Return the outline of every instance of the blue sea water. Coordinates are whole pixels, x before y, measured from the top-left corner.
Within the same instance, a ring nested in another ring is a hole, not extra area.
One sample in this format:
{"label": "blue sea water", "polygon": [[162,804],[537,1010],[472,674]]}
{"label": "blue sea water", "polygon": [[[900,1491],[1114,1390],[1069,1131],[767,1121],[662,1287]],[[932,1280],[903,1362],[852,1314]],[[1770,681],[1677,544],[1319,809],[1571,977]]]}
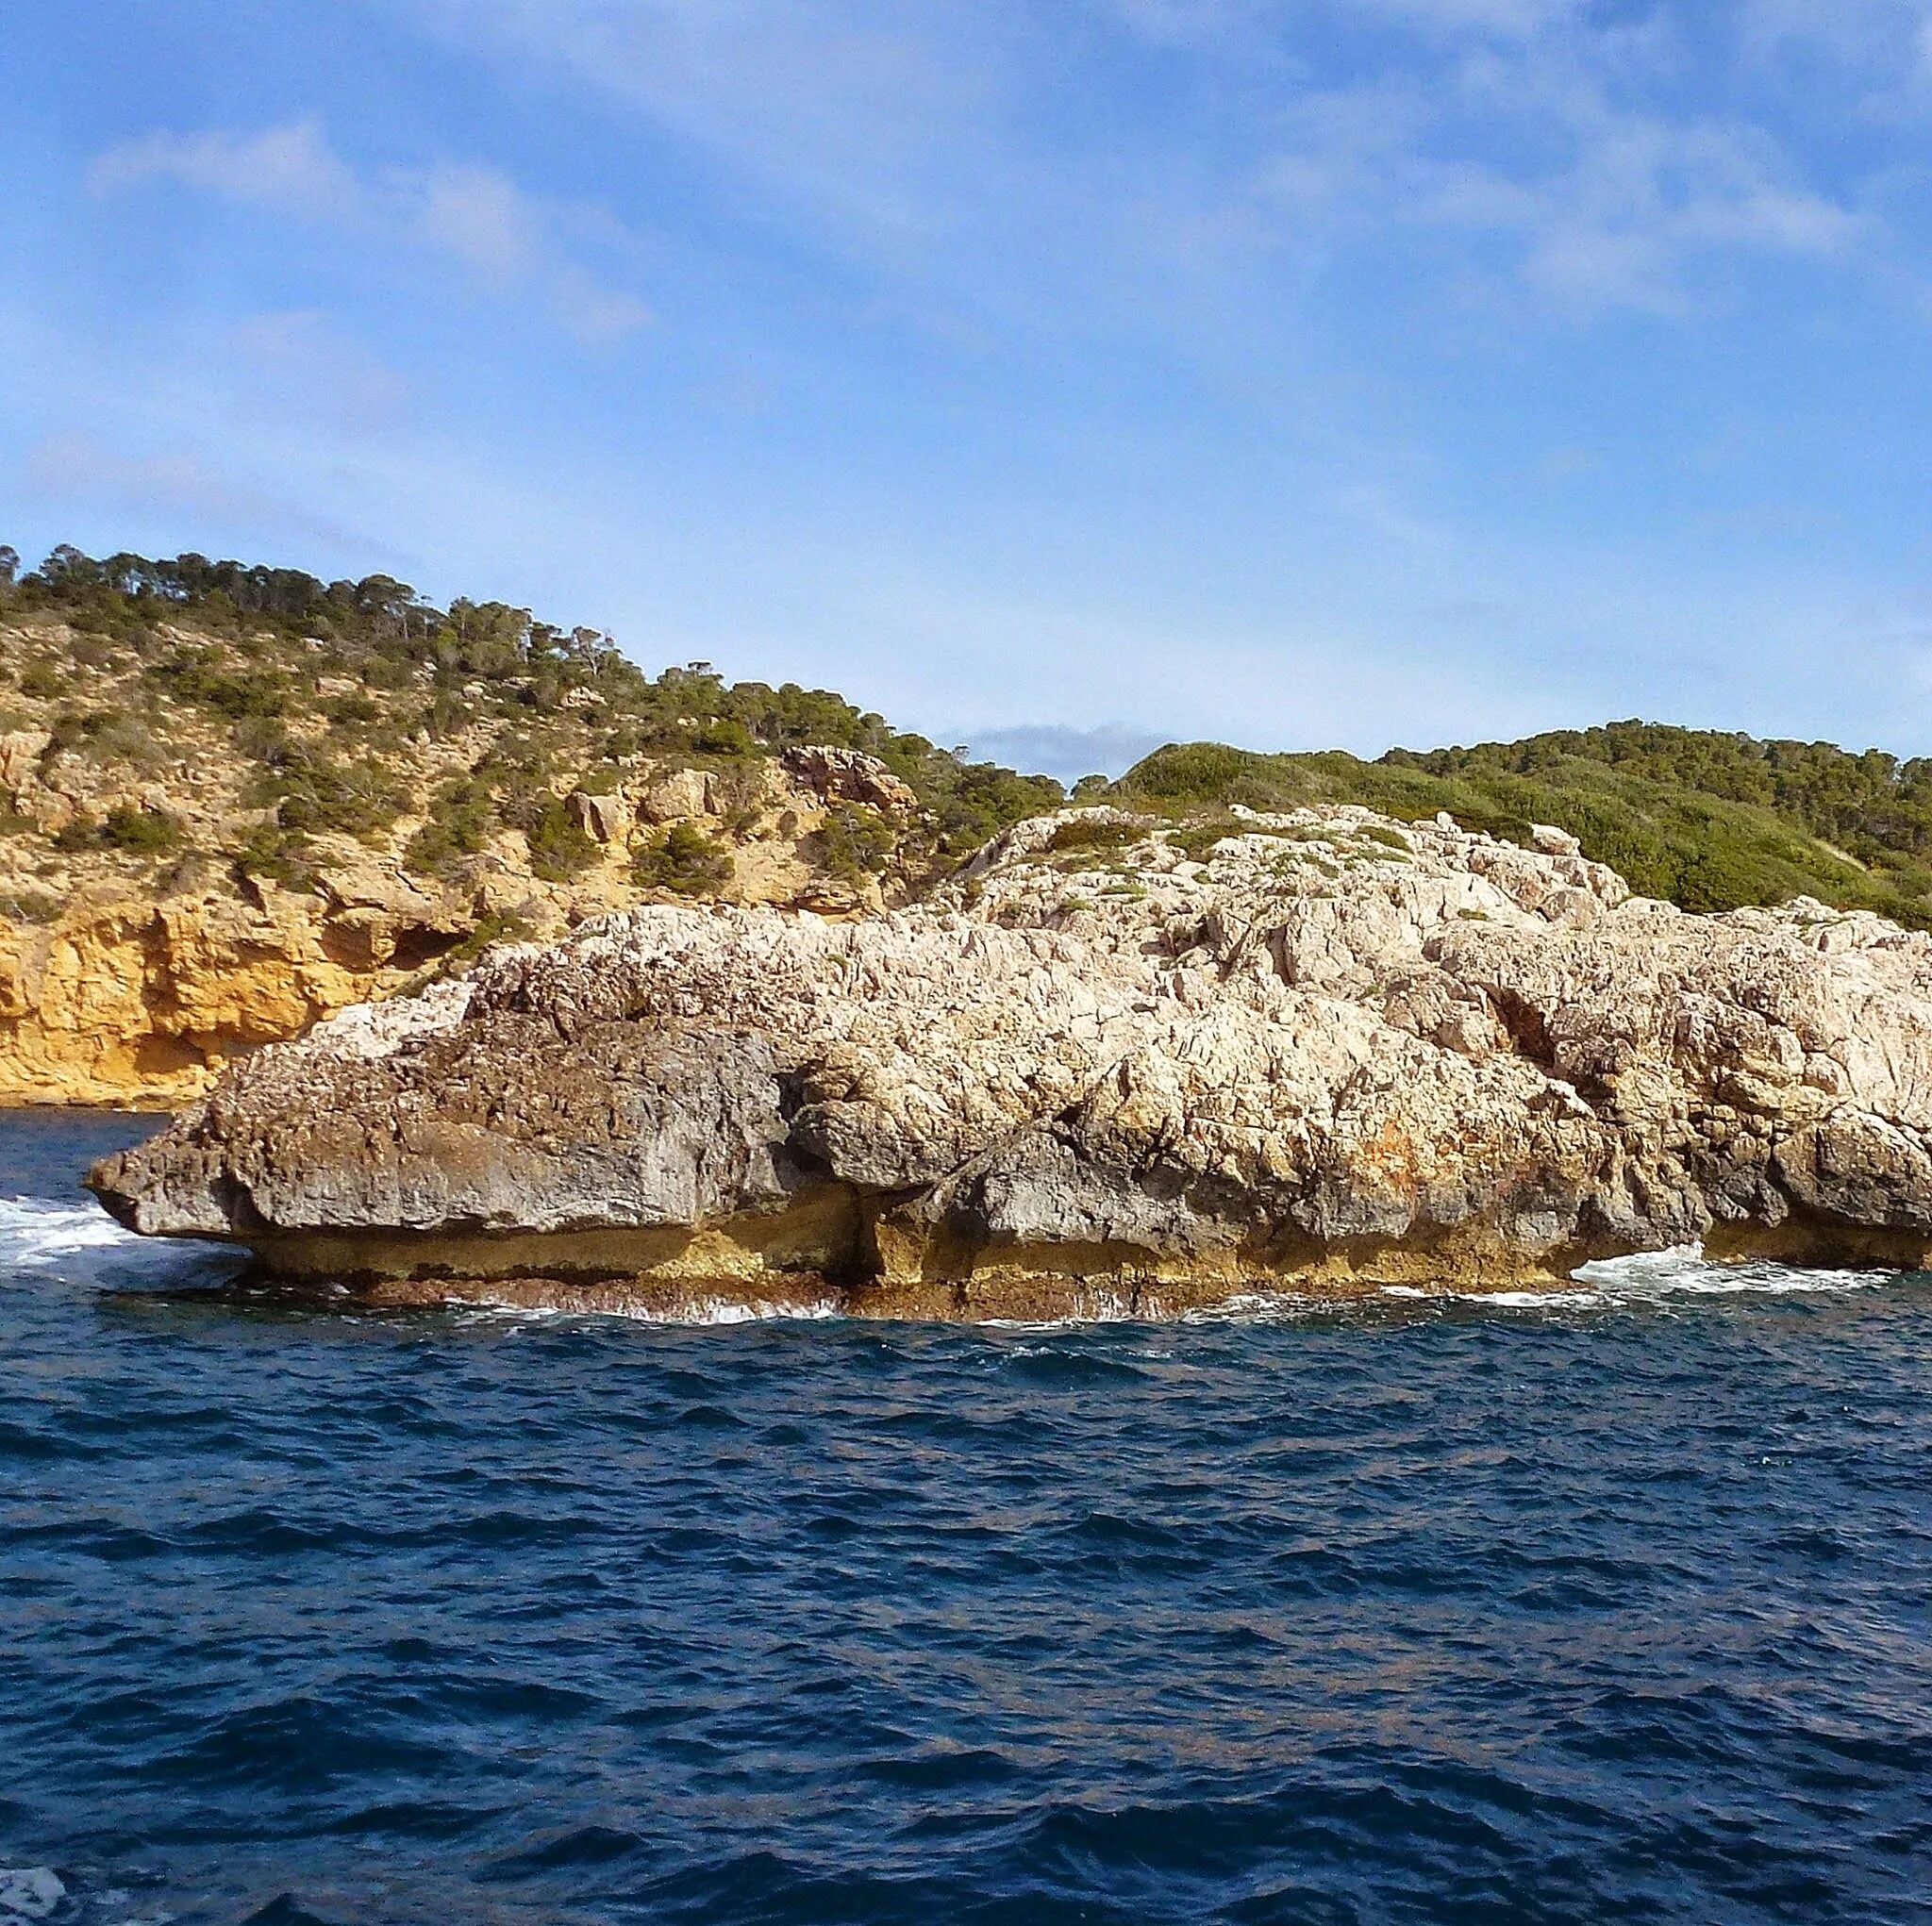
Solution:
{"label": "blue sea water", "polygon": [[1685,1256],[1609,1269],[1567,1292],[1495,1304],[1395,1297],[1349,1312],[1277,1304],[1186,1325],[976,1330],[804,1320],[704,1328],[469,1310],[379,1316],[236,1293],[225,1256],[128,1240],[75,1193],[85,1161],[145,1127],[136,1120],[13,1114],[0,1129],[0,1926],[341,1922],[1884,1921],[1932,1919],[1932,1280],[1709,1269]]}

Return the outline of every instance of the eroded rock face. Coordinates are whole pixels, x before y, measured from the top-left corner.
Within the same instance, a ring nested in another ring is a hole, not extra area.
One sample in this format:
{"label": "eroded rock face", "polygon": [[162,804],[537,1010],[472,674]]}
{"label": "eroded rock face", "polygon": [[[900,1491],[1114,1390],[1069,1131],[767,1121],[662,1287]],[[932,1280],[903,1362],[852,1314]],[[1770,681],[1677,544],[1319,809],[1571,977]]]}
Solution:
{"label": "eroded rock face", "polygon": [[1703,919],[1645,900],[1554,837],[1533,850],[1345,809],[1244,819],[1218,844],[1105,809],[1023,823],[928,905],[851,924],[766,908],[656,906],[608,918],[557,945],[498,950],[459,986],[335,1019],[230,1068],[210,1098],[93,1177],[108,1207],[141,1231],[243,1238],[281,1271],[351,1276],[391,1297],[470,1289],[552,1301],[791,1300],[827,1290],[851,1308],[950,1315],[1175,1309],[1269,1281],[1338,1290],[1389,1282],[1507,1285],[1566,1273],[1582,1260],[1703,1238],[1714,1252],[1919,1265],[1932,1250],[1932,939],[1810,903]]}

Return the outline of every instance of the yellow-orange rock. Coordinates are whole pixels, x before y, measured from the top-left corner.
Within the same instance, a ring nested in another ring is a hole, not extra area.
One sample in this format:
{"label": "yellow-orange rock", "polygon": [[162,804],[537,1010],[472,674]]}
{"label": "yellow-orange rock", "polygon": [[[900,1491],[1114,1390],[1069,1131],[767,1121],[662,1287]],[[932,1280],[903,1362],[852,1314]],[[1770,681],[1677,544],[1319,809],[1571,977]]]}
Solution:
{"label": "yellow-orange rock", "polygon": [[350,968],[331,955],[330,926],[318,901],[269,889],[254,905],[220,894],[152,903],[131,900],[75,905],[50,928],[24,927],[0,920],[0,1103],[173,1105],[202,1093],[225,1060],[267,1041],[298,1035],[322,1016],[383,990],[385,971]]}

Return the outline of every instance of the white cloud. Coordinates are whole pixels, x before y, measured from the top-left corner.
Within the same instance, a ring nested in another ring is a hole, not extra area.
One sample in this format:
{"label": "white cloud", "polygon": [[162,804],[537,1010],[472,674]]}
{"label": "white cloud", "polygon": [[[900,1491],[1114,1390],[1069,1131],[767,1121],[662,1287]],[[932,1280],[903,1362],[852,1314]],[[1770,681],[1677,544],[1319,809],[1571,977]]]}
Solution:
{"label": "white cloud", "polygon": [[[1580,0],[1327,0],[1327,9],[1354,22],[1366,18],[1397,27],[1410,27],[1440,36],[1473,35],[1521,39],[1574,17]],[[1202,45],[1237,29],[1270,23],[1277,29],[1296,16],[1319,15],[1324,9],[1319,0],[1110,0],[1114,12],[1132,31],[1152,42],[1178,46]]]}
{"label": "white cloud", "polygon": [[1117,775],[1169,739],[1146,729],[1124,724],[1106,724],[1090,728],[1046,723],[1013,723],[970,731],[967,746],[974,757],[996,761],[1022,771],[1043,772],[1070,784],[1091,772]]}
{"label": "white cloud", "polygon": [[1728,258],[1752,254],[1819,261],[1850,256],[1876,234],[1875,221],[1806,183],[1769,135],[1750,123],[1666,114],[1628,100],[1621,41],[1597,60],[1595,43],[1578,29],[1558,45],[1491,49],[1421,79],[1412,75],[1299,100],[1292,112],[1293,141],[1256,171],[1255,192],[1285,216],[1291,236],[1315,223],[1356,235],[1421,230],[1490,245],[1500,258],[1461,252],[1461,271],[1507,278],[1580,314],[1620,309],[1674,315],[1697,307],[1705,276]]}
{"label": "white cloud", "polygon": [[531,200],[504,174],[483,166],[444,164],[434,165],[417,179],[413,221],[426,244],[453,257],[488,277],[512,284],[534,271],[544,251],[537,213]]}
{"label": "white cloud", "polygon": [[221,131],[191,133],[158,132],[119,145],[95,159],[89,176],[97,192],[123,190],[159,180],[235,201],[259,205],[321,219],[341,220],[360,214],[366,198],[363,186],[331,149],[316,123],[301,121],[250,135]]}
{"label": "white cloud", "polygon": [[154,134],[117,146],[98,158],[89,174],[96,192],[127,191],[158,182],[333,225],[361,229],[454,261],[500,293],[526,288],[542,291],[560,324],[584,341],[608,341],[630,333],[649,320],[651,311],[636,295],[607,284],[576,256],[587,230],[626,238],[610,217],[552,202],[527,192],[507,174],[485,165],[441,160],[422,168],[391,168],[360,174],[335,152],[316,123],[303,121],[252,134],[219,131]]}
{"label": "white cloud", "polygon": [[1527,36],[1574,17],[1577,10],[1576,0],[1361,0],[1366,10],[1439,32],[1464,33],[1472,31],[1515,37]]}
{"label": "white cloud", "polygon": [[547,297],[554,312],[564,326],[580,340],[591,344],[617,340],[648,324],[653,319],[650,307],[633,295],[607,288],[575,268],[567,265],[557,271],[547,287]]}
{"label": "white cloud", "polygon": [[1763,76],[1780,80],[1813,103],[1827,89],[1839,112],[1851,109],[1857,118],[1878,123],[1922,119],[1932,105],[1932,0],[1740,0],[1740,40],[1742,50]]}
{"label": "white cloud", "polygon": [[1804,48],[1847,63],[1896,59],[1901,53],[1908,53],[1922,36],[1932,10],[1924,0],[1740,0],[1739,16],[1740,37],[1747,47],[1763,54]]}
{"label": "white cloud", "polygon": [[[1250,271],[1259,233],[1313,274],[1342,245],[1409,248],[1428,229],[1447,286],[1513,292],[1571,315],[1697,312],[1730,263],[1752,256],[1814,261],[1850,258],[1877,236],[1876,221],[1804,171],[1740,95],[1681,84],[1699,53],[1688,0],[1613,9],[1586,0],[1087,0],[1092,17],[1199,69],[1202,99],[1229,102],[1211,130],[1118,138],[1074,115],[1074,133],[1041,102],[1081,76],[1041,70],[1043,38],[1016,30],[1008,11],[941,0],[915,9],[874,0],[389,0],[465,45],[520,62],[543,62],[635,107],[717,162],[736,191],[803,215],[817,238],[889,274],[939,286],[960,311],[1022,299],[1036,312],[1064,289],[1061,320],[1096,315],[1138,293],[1151,274],[1164,301],[1188,308],[1178,279]],[[1932,18],[1932,0],[1731,0],[1708,58],[1748,67],[1748,47],[1809,31],[1891,46]]]}
{"label": "white cloud", "polygon": [[778,200],[891,244],[926,238],[946,221],[945,185],[959,168],[980,167],[982,191],[998,190],[998,113],[1007,87],[1040,42],[1023,15],[945,0],[913,8],[893,0],[391,0],[457,42],[522,66],[540,64],[631,104]]}

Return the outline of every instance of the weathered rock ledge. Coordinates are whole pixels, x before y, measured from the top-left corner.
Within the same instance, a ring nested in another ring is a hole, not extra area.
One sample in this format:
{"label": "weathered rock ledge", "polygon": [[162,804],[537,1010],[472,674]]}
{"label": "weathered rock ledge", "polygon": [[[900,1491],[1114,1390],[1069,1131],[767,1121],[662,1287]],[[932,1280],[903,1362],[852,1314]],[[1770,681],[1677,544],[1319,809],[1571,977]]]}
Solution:
{"label": "weathered rock ledge", "polygon": [[499,948],[459,983],[341,1015],[228,1068],[215,1089],[147,1145],[98,1166],[91,1182],[113,1215],[142,1233],[242,1240],[278,1275],[347,1282],[390,1302],[464,1296],[655,1308],[822,1303],[882,1315],[1013,1316],[1175,1311],[1269,1285],[1341,1293],[1392,1283],[1505,1288],[1567,1275],[1579,1262],[1699,1240],[1713,1254],[1918,1269],[1932,1255],[1932,938],[1809,902],[1707,919],[1640,898],[1555,831],[1529,851],[1438,823],[1402,825],[1354,808],[1240,819],[1220,840],[1102,808],[1022,823],[929,904],[850,924],[769,908],[656,906],[609,917],[552,946]]}

